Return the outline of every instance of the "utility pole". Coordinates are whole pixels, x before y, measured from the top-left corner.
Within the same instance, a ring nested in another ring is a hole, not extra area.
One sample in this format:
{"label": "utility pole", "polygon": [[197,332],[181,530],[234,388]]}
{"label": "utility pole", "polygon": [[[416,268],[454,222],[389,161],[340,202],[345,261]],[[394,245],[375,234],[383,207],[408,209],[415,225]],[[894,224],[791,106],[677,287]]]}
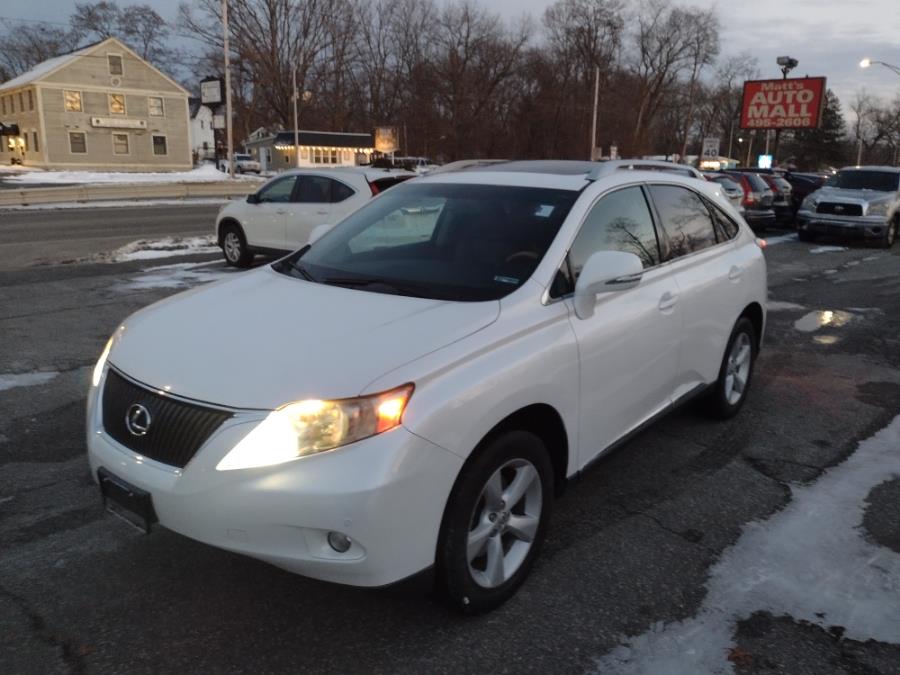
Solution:
{"label": "utility pole", "polygon": [[[788,56],[778,57],[776,61],[777,65],[780,66],[783,74],[783,80],[787,80],[789,72],[798,66],[798,60]],[[777,163],[777,158],[779,150],[781,132],[781,128],[775,130],[775,138],[772,164],[774,167]],[[768,148],[766,154],[768,154]]]}
{"label": "utility pole", "polygon": [[[752,151],[753,142],[755,134],[755,130],[752,130],[749,135],[746,162],[745,166],[750,168],[750,164]],[[768,134],[768,130],[766,133]]]}
{"label": "utility pole", "polygon": [[229,176],[234,179],[235,172],[233,146],[232,109],[232,100],[230,66],[228,8],[228,0],[222,0],[223,33],[224,47],[225,80],[226,98],[226,124],[227,148],[229,167]]}
{"label": "utility pole", "polygon": [[593,104],[592,121],[591,129],[590,150],[589,159],[593,161],[600,158],[595,157],[596,139],[596,133],[598,109],[599,88],[600,70],[598,65],[595,69],[595,80]]}
{"label": "utility pole", "polygon": [[293,113],[294,135],[295,163],[296,167],[300,169],[299,125],[298,120],[298,114],[299,94],[297,86],[297,65],[293,69],[293,97]]}

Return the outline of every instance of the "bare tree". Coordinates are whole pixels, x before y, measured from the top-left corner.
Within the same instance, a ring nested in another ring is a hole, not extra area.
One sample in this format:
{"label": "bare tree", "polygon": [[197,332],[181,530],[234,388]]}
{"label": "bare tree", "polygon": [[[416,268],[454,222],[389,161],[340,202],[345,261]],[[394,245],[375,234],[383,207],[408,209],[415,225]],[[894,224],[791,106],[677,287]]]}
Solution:
{"label": "bare tree", "polygon": [[10,79],[30,69],[39,63],[71,49],[78,38],[70,31],[60,27],[20,23],[8,20],[0,20],[3,32],[0,36],[0,82]]}
{"label": "bare tree", "polygon": [[95,3],[76,3],[76,8],[70,19],[71,28],[78,34],[95,41],[103,40],[119,34],[119,23],[121,11],[115,1],[102,0]]}

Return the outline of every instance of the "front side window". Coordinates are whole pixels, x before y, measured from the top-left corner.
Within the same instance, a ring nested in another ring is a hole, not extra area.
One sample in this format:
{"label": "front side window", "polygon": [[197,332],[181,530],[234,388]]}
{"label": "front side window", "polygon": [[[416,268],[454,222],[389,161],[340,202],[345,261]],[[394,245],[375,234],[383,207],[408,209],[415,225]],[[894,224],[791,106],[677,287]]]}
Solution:
{"label": "front side window", "polygon": [[64,93],[64,98],[65,110],[68,112],[82,112],[82,96],[80,91],[65,90]]}
{"label": "front side window", "polygon": [[123,63],[121,55],[116,55],[110,54],[107,56],[108,60],[109,75],[123,75]]}
{"label": "front side window", "polygon": [[616,191],[601,198],[588,214],[570,249],[569,262],[575,282],[590,255],[598,251],[620,251],[632,253],[640,258],[645,269],[659,264],[660,257],[656,234],[649,206],[640,187],[629,187]]}
{"label": "front side window", "polygon": [[276,264],[275,269],[285,274],[307,278],[317,282],[351,287],[366,291],[461,301],[495,300],[505,296],[525,283],[546,253],[579,193],[569,190],[475,184],[408,183],[394,187],[356,211],[313,244]]}
{"label": "front side window", "polygon": [[714,227],[708,210],[702,199],[692,191],[684,187],[672,185],[653,185],[649,187],[651,196],[659,214],[662,228],[669,247],[670,258],[680,257],[713,246],[717,243]]}
{"label": "front side window", "polygon": [[83,154],[87,152],[86,147],[86,136],[84,132],[70,132],[69,134],[70,152],[74,154]]}
{"label": "front side window", "polygon": [[164,117],[164,108],[163,99],[160,97],[148,97],[148,112],[149,116],[160,117]]}
{"label": "front side window", "polygon": [[165,136],[154,135],[152,138],[153,155],[160,156],[167,155],[167,140]]}
{"label": "front side window", "polygon": [[129,138],[128,134],[123,134],[117,133],[113,135],[113,148],[114,154],[121,155],[125,155],[129,154]]}
{"label": "front side window", "polygon": [[277,179],[262,188],[257,194],[259,203],[283,203],[290,202],[291,198],[297,178],[296,176],[290,176]]}
{"label": "front side window", "polygon": [[111,114],[119,114],[123,115],[126,114],[125,101],[125,94],[109,94],[109,110]]}

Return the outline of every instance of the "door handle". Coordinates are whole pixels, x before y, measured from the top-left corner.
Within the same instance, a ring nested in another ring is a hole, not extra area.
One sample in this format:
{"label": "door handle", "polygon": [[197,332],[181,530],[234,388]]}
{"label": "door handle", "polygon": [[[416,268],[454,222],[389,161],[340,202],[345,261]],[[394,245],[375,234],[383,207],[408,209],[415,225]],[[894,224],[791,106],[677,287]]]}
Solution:
{"label": "door handle", "polygon": [[743,268],[736,265],[731,267],[728,274],[728,278],[731,280],[737,280],[741,277],[743,272]]}
{"label": "door handle", "polygon": [[329,211],[325,210],[320,210],[315,212],[318,215],[328,215]]}
{"label": "door handle", "polygon": [[658,307],[660,311],[664,312],[672,310],[677,303],[677,293],[667,291],[661,296]]}
{"label": "door handle", "polygon": [[288,212],[284,210],[276,210],[275,213],[279,215],[284,215]]}

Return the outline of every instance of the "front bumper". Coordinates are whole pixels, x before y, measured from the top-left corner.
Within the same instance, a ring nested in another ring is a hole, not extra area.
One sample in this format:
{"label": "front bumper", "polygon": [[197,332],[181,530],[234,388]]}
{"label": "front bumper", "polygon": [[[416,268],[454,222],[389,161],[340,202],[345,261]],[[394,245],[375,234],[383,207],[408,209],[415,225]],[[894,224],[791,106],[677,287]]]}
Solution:
{"label": "front bumper", "polygon": [[800,210],[797,215],[797,225],[799,230],[813,234],[828,235],[858,239],[872,239],[884,237],[888,224],[885,216],[839,216],[828,214],[821,214],[805,210]]}
{"label": "front bumper", "polygon": [[[104,433],[98,399],[103,383],[89,394],[87,439],[89,464],[95,481],[101,466],[134,486],[149,492],[161,526],[210,545],[251,556],[290,571],[318,579],[357,586],[376,587],[399,581],[432,565],[445,504],[464,460],[401,427],[338,449],[275,466],[244,470],[216,471],[216,464],[259,422],[237,418],[222,425],[182,470],[141,457]],[[344,553],[338,553],[326,542],[329,530],[349,535],[353,545]]]}

